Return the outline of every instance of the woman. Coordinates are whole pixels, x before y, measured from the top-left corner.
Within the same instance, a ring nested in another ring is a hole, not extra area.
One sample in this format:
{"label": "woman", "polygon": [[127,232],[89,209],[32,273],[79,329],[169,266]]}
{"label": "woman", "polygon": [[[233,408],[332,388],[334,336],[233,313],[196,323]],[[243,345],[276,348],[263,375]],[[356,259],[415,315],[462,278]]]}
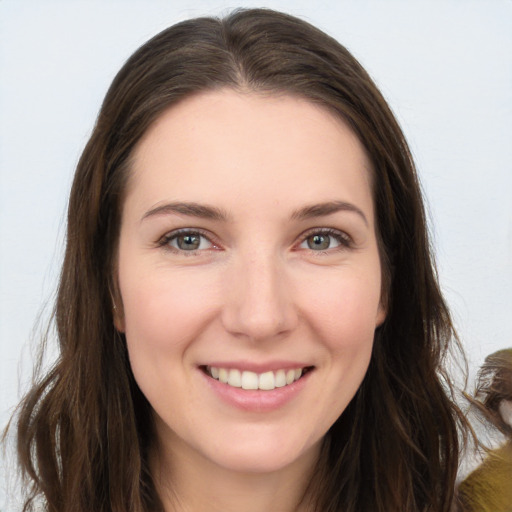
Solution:
{"label": "woman", "polygon": [[421,195],[408,146],[386,103],[364,70],[341,45],[307,23],[270,10],[237,11],[223,20],[205,18],[183,22],[161,33],[140,48],[118,73],[104,101],[96,126],[78,165],[69,203],[67,244],[55,314],[61,352],[54,369],[24,398],[18,421],[18,449],[21,466],[31,486],[30,502],[41,498],[50,511],[246,510],[323,511],[450,510],[465,420],[447,392],[451,389],[441,361],[455,338],[448,311],[439,290],[428,243]]}

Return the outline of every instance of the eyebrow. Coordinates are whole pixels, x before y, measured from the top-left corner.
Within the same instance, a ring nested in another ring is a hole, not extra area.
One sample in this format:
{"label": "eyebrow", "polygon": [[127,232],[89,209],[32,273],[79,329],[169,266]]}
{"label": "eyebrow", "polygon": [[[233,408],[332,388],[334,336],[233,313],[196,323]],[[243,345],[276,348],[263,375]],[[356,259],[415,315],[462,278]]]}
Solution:
{"label": "eyebrow", "polygon": [[[143,215],[141,221],[153,216],[162,215],[176,214],[224,222],[228,220],[228,214],[222,209],[215,207],[192,202],[171,202],[152,208]],[[355,213],[360,216],[366,225],[369,225],[368,220],[363,211],[353,204],[342,201],[330,201],[327,202],[309,205],[294,211],[291,216],[291,220],[304,220],[326,216],[342,211],[346,211]]]}
{"label": "eyebrow", "polygon": [[142,221],[150,217],[158,215],[162,215],[177,214],[219,221],[226,221],[228,217],[227,213],[222,209],[215,207],[192,202],[171,202],[153,208],[146,212],[141,219]]}
{"label": "eyebrow", "polygon": [[367,227],[369,223],[367,218],[361,209],[354,205],[354,204],[342,201],[330,201],[322,203],[309,205],[299,209],[294,212],[291,217],[296,220],[303,220],[326,216],[342,211],[346,211],[355,213],[362,218]]}

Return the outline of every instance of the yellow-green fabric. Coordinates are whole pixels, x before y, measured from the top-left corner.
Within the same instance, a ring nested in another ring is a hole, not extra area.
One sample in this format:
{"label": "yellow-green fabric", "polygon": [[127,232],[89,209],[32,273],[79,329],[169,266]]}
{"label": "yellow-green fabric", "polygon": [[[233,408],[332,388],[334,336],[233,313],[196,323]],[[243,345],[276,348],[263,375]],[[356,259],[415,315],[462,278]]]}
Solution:
{"label": "yellow-green fabric", "polygon": [[465,512],[512,512],[512,442],[508,442],[501,448],[491,451],[480,466],[470,474],[459,486],[459,498]]}

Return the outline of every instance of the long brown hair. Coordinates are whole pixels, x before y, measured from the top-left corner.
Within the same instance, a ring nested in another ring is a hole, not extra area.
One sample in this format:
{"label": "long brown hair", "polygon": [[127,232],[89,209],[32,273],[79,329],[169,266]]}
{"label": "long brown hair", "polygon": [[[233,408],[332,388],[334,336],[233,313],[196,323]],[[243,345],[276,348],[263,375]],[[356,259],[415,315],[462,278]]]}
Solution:
{"label": "long brown hair", "polygon": [[450,345],[456,341],[449,313],[441,295],[430,251],[421,193],[410,152],[402,133],[389,108],[367,73],[348,51],[335,40],[302,20],[269,10],[239,10],[223,19],[203,18],[182,22],[160,33],[140,48],[119,71],[106,96],[93,132],[79,162],[70,196],[66,248],[55,313],[60,355],[54,367],[34,386],[21,405],[17,424],[19,462],[31,491],[24,508],[29,511],[36,498],[42,498],[49,512],[148,512],[162,509],[147,463],[152,439],[151,409],[132,377],[123,336],[113,328],[112,297],[116,295],[115,264],[123,194],[130,170],[130,158],[139,139],[163,111],[183,98],[202,91],[228,87],[239,90],[298,95],[335,113],[355,131],[371,160],[379,242],[383,273],[383,295],[388,311],[386,322],[377,330],[372,358],[365,380],[351,403],[326,435],[316,480],[309,487],[318,512],[448,511],[450,507],[458,463],[459,435],[465,422],[450,394],[450,381],[443,370],[442,362]]}

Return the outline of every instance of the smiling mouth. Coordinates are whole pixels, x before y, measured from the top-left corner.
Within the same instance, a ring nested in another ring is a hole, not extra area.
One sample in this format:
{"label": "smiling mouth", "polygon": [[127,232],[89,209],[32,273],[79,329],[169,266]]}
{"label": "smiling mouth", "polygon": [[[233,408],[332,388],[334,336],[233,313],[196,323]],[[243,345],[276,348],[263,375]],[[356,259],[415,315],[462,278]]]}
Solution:
{"label": "smiling mouth", "polygon": [[291,369],[283,369],[258,373],[250,371],[243,371],[236,369],[232,369],[210,366],[203,366],[202,370],[210,377],[229,386],[246,390],[261,390],[268,391],[287,386],[295,382],[314,368],[312,366],[308,367]]}

